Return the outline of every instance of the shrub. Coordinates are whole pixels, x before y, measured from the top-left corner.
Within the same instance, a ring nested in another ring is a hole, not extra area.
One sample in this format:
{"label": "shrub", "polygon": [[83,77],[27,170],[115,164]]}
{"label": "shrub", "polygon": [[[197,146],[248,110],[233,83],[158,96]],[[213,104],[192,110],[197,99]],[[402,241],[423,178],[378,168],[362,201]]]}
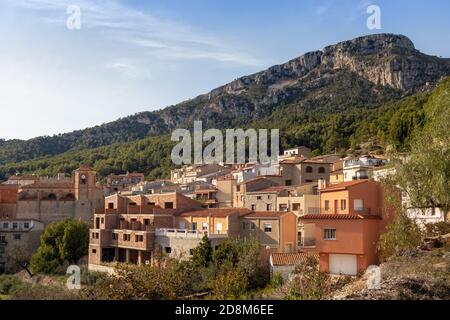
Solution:
{"label": "shrub", "polygon": [[387,227],[385,232],[380,237],[378,244],[379,255],[381,261],[386,261],[389,257],[394,256],[398,252],[402,250],[413,249],[420,245],[422,240],[422,235],[420,230],[415,221],[411,219],[402,210]]}

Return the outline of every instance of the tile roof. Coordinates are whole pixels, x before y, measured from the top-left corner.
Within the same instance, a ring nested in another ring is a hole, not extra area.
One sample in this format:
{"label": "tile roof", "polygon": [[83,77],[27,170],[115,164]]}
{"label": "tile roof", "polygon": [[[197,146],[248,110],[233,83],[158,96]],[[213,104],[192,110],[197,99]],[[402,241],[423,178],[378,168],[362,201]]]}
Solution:
{"label": "tile roof", "polygon": [[258,211],[256,212],[251,212],[247,214],[244,215],[245,218],[278,218],[286,214],[291,213],[287,211]]}
{"label": "tile roof", "polygon": [[319,189],[320,192],[331,191],[338,190],[342,190],[352,186],[368,182],[370,180],[365,179],[363,180],[358,180],[343,182],[329,186],[323,189]]}
{"label": "tile roof", "polygon": [[237,214],[238,215],[244,215],[252,212],[251,211],[251,210],[244,208],[211,208],[207,209],[202,209],[190,211],[186,211],[175,215],[185,217],[193,216],[198,217],[206,217],[210,216],[215,217],[226,217],[228,216]]}
{"label": "tile roof", "polygon": [[317,261],[319,260],[319,256],[318,254],[310,253],[272,253],[271,255],[271,259],[272,265],[276,266],[289,265],[294,265],[306,262],[309,257],[313,257]]}
{"label": "tile roof", "polygon": [[309,214],[302,216],[298,219],[305,220],[320,220],[324,219],[339,220],[354,220],[375,219],[381,219],[381,217],[376,215],[368,215],[348,214]]}
{"label": "tile roof", "polygon": [[21,186],[21,189],[74,189],[74,185],[73,183],[63,182],[53,182],[55,183],[49,182],[35,182],[35,183],[28,185]]}

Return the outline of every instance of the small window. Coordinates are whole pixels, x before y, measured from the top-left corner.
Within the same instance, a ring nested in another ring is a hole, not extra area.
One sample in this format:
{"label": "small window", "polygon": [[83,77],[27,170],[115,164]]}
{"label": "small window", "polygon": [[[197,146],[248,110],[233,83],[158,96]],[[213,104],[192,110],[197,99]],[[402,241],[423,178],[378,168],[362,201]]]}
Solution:
{"label": "small window", "polygon": [[323,238],[325,240],[336,240],[336,229],[324,229],[324,233]]}
{"label": "small window", "polygon": [[299,211],[301,206],[300,207],[300,203],[293,203],[292,206],[292,210],[295,211]]}
{"label": "small window", "polygon": [[165,202],[164,204],[164,208],[172,209],[174,206],[173,207],[173,202]]}
{"label": "small window", "polygon": [[313,168],[311,166],[307,166],[305,170],[307,174],[308,173],[312,173],[313,172]]}
{"label": "small window", "polygon": [[346,200],[341,200],[341,210],[346,210]]}
{"label": "small window", "polygon": [[0,248],[0,254],[4,254],[5,252],[5,248],[6,247],[2,246]]}
{"label": "small window", "polygon": [[113,233],[112,235],[112,239],[115,240],[119,239],[118,238],[118,234],[117,233]]}
{"label": "small window", "polygon": [[272,204],[267,204],[266,206],[266,210],[269,211],[273,210],[272,209]]}
{"label": "small window", "polygon": [[16,240],[21,240],[21,234],[14,234],[13,239]]}
{"label": "small window", "polygon": [[5,243],[6,241],[6,236],[2,235],[0,237],[0,242],[1,242]]}
{"label": "small window", "polygon": [[5,222],[4,224],[3,222],[3,227],[4,229],[8,229],[9,227],[9,223]]}
{"label": "small window", "polygon": [[92,249],[92,253],[95,254],[96,254],[97,250],[96,252],[96,249]]}
{"label": "small window", "polygon": [[203,224],[202,222],[202,229],[203,231],[207,231],[208,229],[208,223],[204,222]]}
{"label": "small window", "polygon": [[237,185],[236,187],[236,191],[239,192],[240,192],[241,188],[240,189],[240,185]]}
{"label": "small window", "polygon": [[179,228],[180,230],[184,230],[185,228],[185,222],[184,221],[180,221],[179,224]]}
{"label": "small window", "polygon": [[135,206],[138,205],[134,202],[130,202],[129,205],[131,206]]}
{"label": "small window", "polygon": [[330,201],[329,200],[325,200],[324,204],[326,212],[327,211],[330,209]]}
{"label": "small window", "polygon": [[262,196],[257,196],[257,200],[262,200]]}
{"label": "small window", "polygon": [[292,181],[290,180],[286,180],[285,183],[286,186],[291,186],[292,185]]}
{"label": "small window", "polygon": [[13,229],[17,229],[18,228],[18,224],[17,223],[13,223],[12,226]]}
{"label": "small window", "polygon": [[26,229],[30,229],[28,228],[30,227],[28,222],[25,222],[24,224],[24,228]]}
{"label": "small window", "polygon": [[109,204],[108,202],[108,209],[114,209],[114,203],[110,202]]}
{"label": "small window", "polygon": [[155,206],[155,202],[148,202],[147,205],[151,206]]}
{"label": "small window", "polygon": [[359,199],[355,199],[354,202],[354,210],[357,211],[363,211],[363,200]]}
{"label": "small window", "polygon": [[198,228],[197,222],[193,222],[192,225],[192,230],[197,230]]}
{"label": "small window", "polygon": [[244,221],[242,223],[242,230],[246,230],[247,223],[248,222]]}
{"label": "small window", "polygon": [[320,174],[324,174],[325,172],[325,168],[323,167],[319,167],[318,172]]}
{"label": "small window", "polygon": [[168,255],[169,254],[172,252],[172,248],[170,247],[165,247],[165,251]]}
{"label": "small window", "polygon": [[272,224],[270,223],[264,223],[264,232],[269,233],[273,232],[272,231]]}
{"label": "small window", "polygon": [[254,211],[256,210],[256,205],[254,204],[251,205],[251,210]]}
{"label": "small window", "polygon": [[254,222],[250,222],[250,228],[251,230],[255,230],[256,228],[256,224]]}

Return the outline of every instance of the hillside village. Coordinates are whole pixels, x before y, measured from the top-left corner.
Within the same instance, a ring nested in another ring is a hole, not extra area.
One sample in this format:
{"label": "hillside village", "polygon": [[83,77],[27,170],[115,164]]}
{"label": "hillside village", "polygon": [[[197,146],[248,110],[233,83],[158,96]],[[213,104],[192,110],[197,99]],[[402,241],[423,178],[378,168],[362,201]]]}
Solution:
{"label": "hillside village", "polygon": [[[320,270],[330,274],[354,276],[362,273],[370,266],[379,264],[377,245],[381,235],[395,216],[394,209],[386,205],[384,193],[390,192],[382,181],[391,171],[388,158],[378,155],[366,155],[342,158],[334,154],[312,157],[310,148],[298,147],[286,150],[270,165],[253,164],[237,165],[218,164],[192,165],[172,170],[170,180],[146,181],[142,173],[130,173],[109,176],[105,185],[96,181],[96,172],[86,165],[80,166],[70,178],[61,174],[55,177],[25,176],[12,176],[0,186],[0,273],[12,273],[20,271],[22,267],[10,258],[18,249],[27,256],[31,256],[40,246],[39,238],[48,224],[68,218],[82,220],[90,225],[88,263],[89,270],[114,274],[114,263],[154,264],[154,258],[162,254],[179,259],[189,259],[206,235],[214,249],[227,239],[257,238],[262,258],[260,263],[268,265],[272,276],[279,275],[285,280],[289,279],[298,264],[312,256],[317,261]],[[422,226],[445,221],[445,214],[440,208],[416,208],[408,206],[409,199],[395,190],[396,197],[405,205],[408,216]]]}

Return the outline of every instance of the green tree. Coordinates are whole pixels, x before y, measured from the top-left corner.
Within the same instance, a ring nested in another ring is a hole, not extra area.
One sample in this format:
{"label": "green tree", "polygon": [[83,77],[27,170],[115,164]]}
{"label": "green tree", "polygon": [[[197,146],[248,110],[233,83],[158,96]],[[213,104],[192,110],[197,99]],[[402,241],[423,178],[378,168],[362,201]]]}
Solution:
{"label": "green tree", "polygon": [[412,249],[420,245],[422,238],[421,232],[414,220],[410,219],[404,211],[401,211],[387,227],[385,232],[380,237],[378,244],[379,255],[381,261],[386,261],[390,257],[394,255],[401,250]]}
{"label": "green tree", "polygon": [[212,260],[212,250],[211,243],[208,237],[205,235],[202,239],[198,246],[194,249],[193,250],[191,259],[195,267],[207,267]]}
{"label": "green tree", "polygon": [[31,257],[31,268],[34,272],[51,273],[56,272],[57,268],[67,261],[71,263],[75,263],[81,258],[87,254],[89,242],[89,227],[86,223],[76,220],[66,219],[61,221],[48,225],[41,236],[40,241],[40,246],[35,254]]}
{"label": "green tree", "polygon": [[[424,106],[426,120],[426,124],[423,129],[414,136],[411,145],[411,151],[410,155],[399,159],[397,166],[397,177],[398,183],[401,187],[409,196],[412,206],[419,208],[441,208],[446,214],[450,209],[450,131],[448,128],[450,121],[450,78],[441,83]],[[447,220],[447,213],[445,217]]]}

